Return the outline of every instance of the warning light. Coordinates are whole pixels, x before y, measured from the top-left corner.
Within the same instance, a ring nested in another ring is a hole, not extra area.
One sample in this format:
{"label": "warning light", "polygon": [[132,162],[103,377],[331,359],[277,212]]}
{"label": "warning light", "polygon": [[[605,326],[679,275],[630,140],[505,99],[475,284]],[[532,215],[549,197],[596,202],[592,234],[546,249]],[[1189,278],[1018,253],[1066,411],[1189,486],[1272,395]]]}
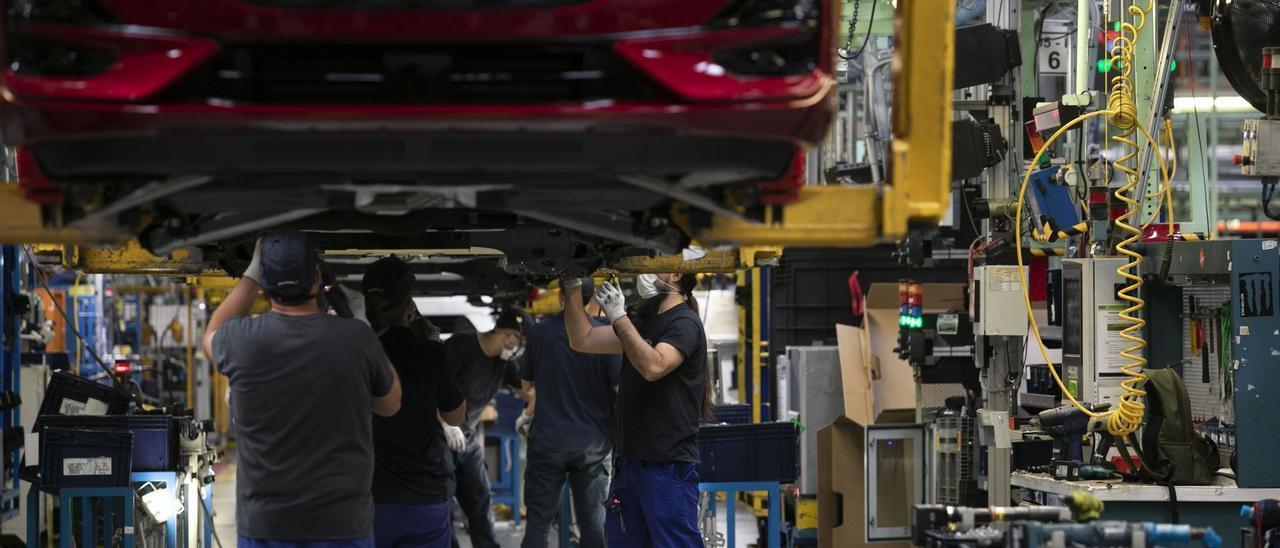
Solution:
{"label": "warning light", "polygon": [[132,372],[132,365],[130,361],[126,359],[117,359],[114,363],[114,371],[116,375],[130,375]]}

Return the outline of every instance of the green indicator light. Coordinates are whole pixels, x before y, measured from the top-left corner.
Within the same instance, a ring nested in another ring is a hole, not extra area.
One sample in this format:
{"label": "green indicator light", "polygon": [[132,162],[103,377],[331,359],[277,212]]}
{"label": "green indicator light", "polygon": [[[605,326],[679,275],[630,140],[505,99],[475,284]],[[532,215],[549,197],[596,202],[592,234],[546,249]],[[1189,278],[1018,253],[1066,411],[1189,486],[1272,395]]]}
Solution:
{"label": "green indicator light", "polygon": [[1097,62],[1097,68],[1098,72],[1103,73],[1109,72],[1111,68],[1111,59],[1102,59]]}
{"label": "green indicator light", "polygon": [[1170,72],[1174,72],[1177,68],[1177,64],[1176,59],[1170,61]]}
{"label": "green indicator light", "polygon": [[1121,24],[1120,22],[1117,22],[1113,23],[1113,30],[1116,31],[1120,31],[1121,29]]}

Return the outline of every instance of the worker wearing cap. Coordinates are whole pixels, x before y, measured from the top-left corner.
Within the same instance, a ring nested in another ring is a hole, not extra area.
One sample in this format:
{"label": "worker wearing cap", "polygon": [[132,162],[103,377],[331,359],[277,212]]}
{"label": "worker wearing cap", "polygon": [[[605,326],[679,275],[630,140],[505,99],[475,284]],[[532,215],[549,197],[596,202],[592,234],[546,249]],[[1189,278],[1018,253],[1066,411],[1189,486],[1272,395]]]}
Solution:
{"label": "worker wearing cap", "polygon": [[616,285],[606,282],[594,295],[612,326],[594,326],[585,315],[581,292],[569,290],[584,282],[580,279],[563,281],[566,290],[565,323],[571,347],[578,352],[623,355],[617,406],[616,446],[618,451],[610,493],[606,502],[606,534],[609,547],[654,546],[703,546],[697,522],[699,473],[697,437],[700,420],[710,415],[710,385],[706,356],[706,337],[692,292],[698,282],[693,275],[665,274],[644,274],[637,277],[637,289],[642,299],[631,314],[626,311],[624,295]]}
{"label": "worker wearing cap", "polygon": [[[501,312],[492,330],[482,333],[456,333],[445,342],[447,367],[465,398],[467,407],[466,420],[461,426],[443,426],[454,470],[454,495],[467,521],[471,544],[478,548],[497,548],[491,507],[491,494],[482,437],[478,435],[479,419],[483,410],[495,397],[502,386],[519,387],[517,358],[523,350],[526,318],[520,309],[508,308]],[[455,533],[454,546],[458,544]]]}
{"label": "worker wearing cap", "polygon": [[[605,502],[608,491],[611,465],[613,404],[621,367],[621,357],[615,354],[583,354],[570,349],[563,314],[541,321],[529,330],[522,374],[525,392],[533,395],[517,426],[530,425],[524,488],[527,525],[522,548],[542,548],[548,546],[551,525],[561,508],[561,496],[566,480],[570,488],[580,534],[579,545],[586,548],[604,547]],[[581,294],[580,302],[590,299],[594,287],[588,278],[577,291]],[[565,307],[565,291],[560,291],[560,305]],[[592,325],[604,325],[593,319]]]}
{"label": "worker wearing cap", "polygon": [[448,548],[452,542],[452,524],[448,493],[449,477],[444,434],[440,420],[453,428],[462,423],[466,414],[466,403],[445,370],[443,345],[411,326],[418,316],[411,296],[414,274],[405,262],[395,257],[386,257],[372,264],[363,275],[362,284],[366,314],[371,326],[380,333],[380,340],[403,385],[402,409],[395,416],[374,418],[375,465],[372,488],[375,505],[375,541],[377,548],[407,547]]}
{"label": "worker wearing cap", "polygon": [[[400,409],[400,383],[375,334],[363,322],[322,313],[315,302],[321,285],[317,252],[303,233],[291,231],[269,233],[259,240],[250,266],[210,319],[202,344],[211,361],[229,378],[232,416],[238,444],[237,491],[237,531],[241,548],[373,546],[373,502],[370,489],[374,469],[372,415],[391,416]],[[264,315],[247,316],[261,287],[272,306]]]}

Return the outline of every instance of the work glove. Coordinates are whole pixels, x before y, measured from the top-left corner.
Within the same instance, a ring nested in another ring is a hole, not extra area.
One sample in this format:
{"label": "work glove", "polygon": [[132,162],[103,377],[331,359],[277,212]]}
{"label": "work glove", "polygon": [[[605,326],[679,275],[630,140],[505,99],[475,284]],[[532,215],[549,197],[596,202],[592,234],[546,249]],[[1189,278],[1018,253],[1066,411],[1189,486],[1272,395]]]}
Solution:
{"label": "work glove", "polygon": [[522,413],[517,419],[515,423],[515,429],[518,434],[528,437],[534,416],[531,414],[526,414]]}
{"label": "work glove", "polygon": [[610,322],[611,323],[626,315],[625,308],[625,298],[620,288],[609,282],[605,282],[600,288],[596,290],[594,297]]}
{"label": "work glove", "polygon": [[466,448],[466,438],[464,432],[460,427],[447,425],[442,425],[444,434],[448,447],[455,452],[459,452]]}
{"label": "work glove", "polygon": [[242,274],[243,277],[251,279],[260,286],[262,285],[261,264],[261,238],[258,238],[255,244],[252,260],[249,265]]}

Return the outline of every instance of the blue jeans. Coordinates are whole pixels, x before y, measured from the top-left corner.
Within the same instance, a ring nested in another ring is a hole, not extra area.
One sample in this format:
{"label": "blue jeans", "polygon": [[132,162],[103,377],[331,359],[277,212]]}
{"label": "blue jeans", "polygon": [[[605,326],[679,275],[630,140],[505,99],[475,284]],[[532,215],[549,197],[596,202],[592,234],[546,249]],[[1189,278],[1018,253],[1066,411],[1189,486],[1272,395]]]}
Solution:
{"label": "blue jeans", "polygon": [[410,505],[376,504],[374,524],[376,548],[414,547],[431,548],[449,548],[452,540],[452,527],[450,506],[448,502],[429,505]]}
{"label": "blue jeans", "polygon": [[580,547],[585,548],[603,548],[605,544],[604,528],[605,516],[604,504],[609,487],[611,450],[607,449],[568,453],[528,450],[524,489],[527,526],[521,548],[545,548],[548,544],[552,522],[559,516],[562,505],[561,496],[567,479],[571,491],[580,534]]}
{"label": "blue jeans", "polygon": [[237,548],[374,548],[374,541],[373,537],[345,540],[268,540],[251,538],[240,535],[237,540]]}
{"label": "blue jeans", "polygon": [[[485,458],[483,440],[473,432],[464,427],[464,432],[467,438],[467,445],[462,451],[455,453],[446,447],[447,456],[445,460],[453,465],[449,491],[456,499],[458,506],[467,519],[467,531],[473,548],[499,548],[494,531],[494,520],[491,508],[491,491]],[[456,534],[451,541],[453,547],[460,546]]]}
{"label": "blue jeans", "polygon": [[663,464],[620,458],[615,462],[615,473],[608,503],[606,530],[609,548],[618,548],[658,546],[665,547],[700,547],[704,545],[697,521],[699,490],[698,464],[686,462]]}

